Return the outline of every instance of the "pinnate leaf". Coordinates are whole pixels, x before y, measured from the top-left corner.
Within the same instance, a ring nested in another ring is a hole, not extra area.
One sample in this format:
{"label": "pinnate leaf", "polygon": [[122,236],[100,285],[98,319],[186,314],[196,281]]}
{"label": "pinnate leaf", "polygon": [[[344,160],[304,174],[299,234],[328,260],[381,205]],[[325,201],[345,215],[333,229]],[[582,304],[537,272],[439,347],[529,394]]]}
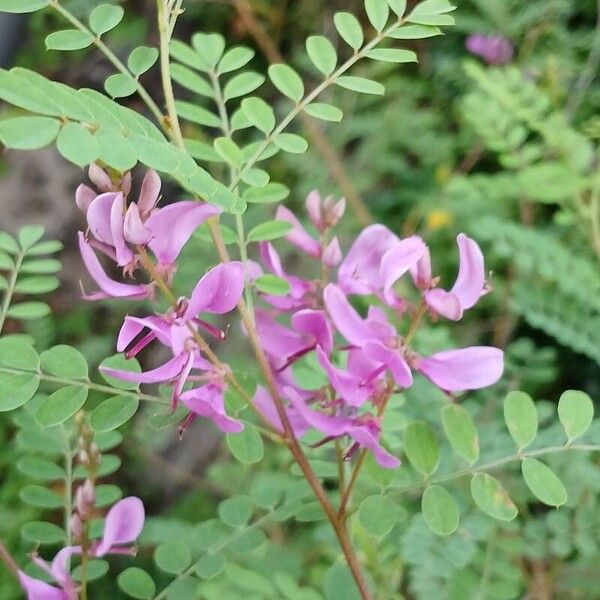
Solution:
{"label": "pinnate leaf", "polygon": [[450,404],[443,407],[442,412],[442,421],[445,434],[455,451],[472,464],[476,461],[479,455],[479,442],[477,432],[470,415],[464,408],[455,404]]}
{"label": "pinnate leaf", "polygon": [[243,100],[241,104],[241,108],[249,122],[262,132],[268,134],[274,129],[276,120],[273,109],[263,100],[257,97],[250,97]]}
{"label": "pinnate leaf", "polygon": [[457,504],[452,495],[439,485],[431,485],[426,488],[422,498],[421,506],[425,520],[432,531],[438,535],[446,536],[451,534],[457,529],[459,521],[459,512]]}
{"label": "pinnate leaf", "polygon": [[439,460],[439,444],[434,432],[429,425],[422,421],[415,421],[408,424],[404,431],[404,450],[413,467],[425,475],[431,475],[437,468]]}
{"label": "pinnate leaf", "polygon": [[331,74],[335,69],[337,62],[337,53],[332,43],[326,37],[318,35],[313,35],[306,38],[306,47],[309,58],[316,68],[322,73],[327,76]]}
{"label": "pinnate leaf", "polygon": [[594,413],[594,406],[590,396],[581,391],[573,390],[567,390],[560,396],[558,407],[558,416],[567,436],[570,441],[584,434],[591,424]]}
{"label": "pinnate leaf", "polygon": [[365,9],[370,22],[377,31],[382,31],[386,25],[389,15],[389,6],[386,0],[365,0]]}
{"label": "pinnate leaf", "polygon": [[154,596],[156,591],[156,587],[154,582],[148,573],[141,569],[136,567],[130,567],[118,575],[117,582],[120,589],[129,596],[138,600],[151,600]]}
{"label": "pinnate leaf", "polygon": [[339,12],[334,15],[334,23],[337,30],[343,40],[355,50],[358,50],[361,46],[364,40],[363,32],[360,23],[355,16],[348,12]]}
{"label": "pinnate leaf", "polygon": [[269,77],[276,88],[283,94],[294,101],[299,102],[302,98],[304,94],[304,85],[301,78],[292,68],[284,63],[271,65],[268,70]]}
{"label": "pinnate leaf", "polygon": [[507,396],[504,403],[504,418],[512,438],[517,446],[521,450],[531,443],[537,434],[538,424],[538,420],[537,411],[534,403],[530,396],[524,392],[518,391],[512,391]]}
{"label": "pinnate leaf", "polygon": [[99,36],[109,31],[118,25],[124,17],[124,9],[120,6],[108,4],[101,4],[92,11],[89,18],[90,29]]}
{"label": "pinnate leaf", "polygon": [[377,95],[382,95],[386,92],[384,86],[380,83],[366,78],[355,76],[342,76],[337,78],[335,82],[339,86],[349,90],[361,93]]}
{"label": "pinnate leaf", "polygon": [[25,117],[17,117],[0,121],[0,139],[5,146],[9,148],[24,150],[29,150],[38,149],[46,146],[53,142],[57,135],[60,129],[60,122],[56,119],[48,117],[36,116],[27,116]]}
{"label": "pinnate leaf", "polygon": [[244,464],[250,464],[260,462],[264,455],[264,444],[261,436],[254,426],[250,424],[246,424],[244,429],[241,433],[227,435],[227,443],[231,452],[238,461]]}
{"label": "pinnate leaf", "polygon": [[518,510],[498,480],[486,473],[476,473],[471,480],[471,494],[478,507],[485,513],[498,520],[509,521],[515,518],[518,514]]}
{"label": "pinnate leaf", "polygon": [[138,76],[148,71],[156,62],[159,56],[158,48],[145,46],[138,46],[130,54],[128,58],[128,66],[130,70],[134,75]]}
{"label": "pinnate leaf", "polygon": [[556,474],[547,466],[533,457],[529,457],[522,461],[521,468],[522,474],[526,484],[535,497],[545,504],[550,506],[557,507],[567,502],[567,492],[563,484]]}
{"label": "pinnate leaf", "polygon": [[318,119],[327,121],[338,122],[342,120],[343,116],[343,112],[338,108],[332,105],[324,103],[318,103],[314,102],[304,107],[305,112],[311,116]]}
{"label": "pinnate leaf", "polygon": [[71,51],[83,49],[89,47],[93,42],[93,38],[89,33],[83,32],[77,29],[67,29],[50,33],[45,40],[46,48],[50,50]]}

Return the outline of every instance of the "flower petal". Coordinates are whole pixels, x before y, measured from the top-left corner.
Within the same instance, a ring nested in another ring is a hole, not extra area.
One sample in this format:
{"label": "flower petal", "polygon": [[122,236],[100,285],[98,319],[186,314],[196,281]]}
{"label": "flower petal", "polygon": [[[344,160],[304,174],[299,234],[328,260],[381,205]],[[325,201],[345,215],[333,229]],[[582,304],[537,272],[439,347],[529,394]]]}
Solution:
{"label": "flower petal", "polygon": [[93,300],[111,297],[139,299],[150,297],[152,293],[152,289],[150,285],[134,285],[118,282],[108,277],[89,243],[85,241],[83,233],[79,231],[79,246],[81,255],[84,263],[90,275],[103,292],[93,294],[86,296],[86,299]]}
{"label": "flower petal", "polygon": [[224,402],[224,391],[220,386],[211,384],[190,390],[182,394],[180,398],[181,402],[196,415],[209,419],[222,431],[226,433],[239,433],[244,429],[244,425],[239,421],[230,417],[225,413]]}
{"label": "flower petal", "polygon": [[138,497],[127,497],[116,503],[108,512],[105,519],[104,531],[102,539],[100,543],[95,549],[95,556],[100,557],[110,552],[114,546],[133,543],[139,536],[143,528],[145,519],[145,512],[143,503]]}
{"label": "flower petal", "polygon": [[266,352],[276,358],[285,360],[289,356],[293,355],[307,346],[306,342],[303,336],[297,332],[284,326],[278,322],[269,314],[265,311],[259,309],[255,311],[255,317],[256,325],[262,346]]}
{"label": "flower petal", "polygon": [[397,384],[403,388],[407,388],[411,386],[413,382],[412,374],[406,362],[398,350],[391,349],[379,342],[369,342],[364,347],[364,353],[368,355],[371,359],[381,362],[387,366]]}
{"label": "flower petal", "polygon": [[[253,401],[254,405],[271,425],[278,431],[283,433],[284,429],[274,402],[271,395],[264,387],[257,385]],[[286,406],[286,413],[296,437],[302,437],[311,426],[299,415],[293,406]]]}
{"label": "flower petal", "polygon": [[18,573],[19,582],[27,594],[27,600],[70,600],[66,592],[40,580],[31,577],[19,570]]}
{"label": "flower petal", "polygon": [[119,194],[112,192],[97,195],[88,206],[87,215],[88,228],[93,236],[99,241],[112,247],[114,245],[111,227],[111,211],[114,203]]}
{"label": "flower petal", "polygon": [[123,232],[125,240],[134,245],[146,245],[152,238],[152,234],[142,221],[138,207],[135,203],[131,203],[128,207],[125,216],[123,226]]}
{"label": "flower petal", "polygon": [[323,251],[321,259],[324,264],[328,267],[332,268],[338,265],[342,259],[342,253],[338,238],[334,237],[326,247]]}
{"label": "flower petal", "polygon": [[133,260],[134,255],[130,248],[127,246],[124,235],[124,223],[125,203],[123,194],[118,194],[112,204],[111,209],[110,221],[112,238],[116,253],[117,263],[120,266],[125,266]]}
{"label": "flower petal", "polygon": [[101,372],[109,376],[126,381],[145,384],[167,382],[179,376],[188,360],[188,354],[181,354],[171,359],[159,367],[141,373],[135,372],[123,371],[101,366],[100,368]]}
{"label": "flower petal", "polygon": [[291,324],[294,329],[300,332],[308,335],[311,339],[310,341],[315,343],[322,347],[328,355],[331,353],[333,346],[333,331],[324,311],[320,310],[305,309],[297,312],[291,317]]}
{"label": "flower petal", "polygon": [[153,238],[148,245],[157,258],[160,264],[169,265],[175,261],[183,247],[197,228],[210,217],[220,214],[222,209],[210,204],[191,201],[183,201],[172,204],[160,209],[150,216],[145,224],[152,234]]}
{"label": "flower petal", "polygon": [[414,284],[420,289],[427,289],[429,286],[432,278],[431,259],[429,249],[426,247],[425,251],[416,264],[411,266],[410,271]]}
{"label": "flower petal", "polygon": [[418,361],[417,369],[436,385],[442,389],[450,392],[483,388],[498,382],[503,372],[503,351],[497,348],[485,346],[479,346],[441,352]]}
{"label": "flower petal", "polygon": [[367,227],[359,235],[340,266],[338,274],[338,285],[347,293],[367,295],[382,288],[384,283],[381,274],[381,263],[386,252],[399,242],[399,238],[383,225],[376,224]]}
{"label": "flower petal", "polygon": [[400,466],[401,462],[399,459],[384,449],[380,444],[377,439],[366,426],[354,426],[348,430],[348,434],[357,441],[359,445],[371,451],[375,459],[380,466],[384,468],[396,468]]}
{"label": "flower petal", "polygon": [[454,293],[446,291],[440,288],[435,288],[425,292],[423,296],[424,299],[429,308],[435,313],[452,320],[457,321],[461,319],[463,314],[463,310],[460,302],[458,298]]}
{"label": "flower petal", "polygon": [[316,258],[320,257],[320,243],[309,235],[298,219],[290,210],[283,206],[279,206],[276,212],[276,219],[288,222],[292,225],[292,229],[290,233],[285,236],[288,241],[307,254]]}
{"label": "flower petal", "polygon": [[89,186],[82,184],[78,186],[75,194],[75,198],[77,207],[85,214],[87,214],[88,209],[92,201],[96,198],[97,194]]}
{"label": "flower petal", "polygon": [[460,260],[458,276],[454,285],[451,291],[459,300],[463,310],[470,308],[475,305],[483,293],[485,284],[484,258],[478,244],[473,240],[461,233],[457,237],[457,242],[459,249]]}
{"label": "flower petal", "polygon": [[318,231],[321,231],[323,226],[322,218],[321,203],[322,203],[320,193],[316,190],[312,190],[307,196],[305,202],[305,207],[311,222]]}
{"label": "flower petal", "polygon": [[155,170],[148,170],[143,179],[137,205],[139,212],[142,217],[147,217],[155,207],[158,201],[161,188],[161,181],[159,176]]}
{"label": "flower petal", "polygon": [[187,309],[183,316],[184,320],[190,320],[200,313],[205,312],[217,314],[224,314],[234,309],[241,299],[244,289],[244,270],[243,265],[239,260],[226,263],[222,263],[208,271],[200,280],[192,292]]}
{"label": "flower petal", "polygon": [[384,291],[390,290],[397,281],[407,272],[418,263],[419,259],[424,255],[427,246],[419,236],[412,236],[401,240],[388,250],[383,256],[381,262],[381,275]]}

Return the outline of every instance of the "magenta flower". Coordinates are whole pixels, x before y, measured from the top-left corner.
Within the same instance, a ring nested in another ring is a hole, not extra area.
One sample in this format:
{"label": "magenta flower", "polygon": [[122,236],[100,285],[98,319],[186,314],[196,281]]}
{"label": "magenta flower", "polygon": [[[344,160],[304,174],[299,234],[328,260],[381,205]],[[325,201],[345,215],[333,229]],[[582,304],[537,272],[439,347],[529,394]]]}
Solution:
{"label": "magenta flower", "polygon": [[471,34],[466,41],[466,47],[472,54],[482,57],[484,61],[490,65],[499,66],[511,62],[513,55],[513,46],[509,40],[500,36],[494,35],[488,36],[481,34]]}
{"label": "magenta flower", "polygon": [[385,365],[398,385],[404,389],[412,385],[412,377],[409,365],[430,379],[435,385],[448,392],[483,388],[493,384],[499,379],[503,371],[503,351],[490,347],[474,347],[438,353],[426,358],[421,358],[405,346],[403,339],[380,310],[375,313],[371,310],[367,318],[363,319],[350,304],[341,289],[333,284],[329,284],[324,293],[324,299],[329,315],[337,329],[354,347],[362,349],[371,359]]}
{"label": "magenta flower", "polygon": [[[171,407],[174,411],[180,401],[189,408],[190,413],[186,419],[184,429],[197,415],[209,418],[220,428],[226,431],[240,430],[241,424],[225,415],[223,398],[226,373],[218,370],[202,356],[201,351],[194,339],[194,332],[203,329],[219,340],[225,339],[225,333],[199,317],[202,313],[225,314],[233,310],[240,300],[244,290],[244,278],[242,262],[229,262],[217,266],[207,272],[196,285],[189,299],[181,298],[176,308],[163,315],[154,315],[143,318],[127,316],[120,331],[117,342],[117,351],[125,351],[127,358],[132,358],[156,339],[171,350],[173,357],[159,367],[140,373],[135,373],[102,367],[104,373],[123,380],[139,383],[169,383],[173,386]],[[183,393],[184,387],[188,381],[201,381],[207,385]],[[201,370],[201,375],[192,375],[193,370]]]}
{"label": "magenta flower", "polygon": [[285,388],[285,394],[297,412],[310,426],[324,434],[328,440],[346,436],[354,439],[354,443],[345,454],[345,459],[350,459],[359,447],[363,447],[372,452],[376,460],[383,468],[394,468],[400,466],[400,461],[381,446],[379,442],[380,432],[379,418],[369,414],[363,414],[351,417],[340,416],[334,416],[313,410],[307,406],[306,402],[291,388]]}
{"label": "magenta flower", "polygon": [[310,220],[319,233],[323,233],[329,229],[336,226],[343,216],[345,211],[346,203],[345,199],[343,198],[336,202],[329,196],[323,201],[318,191],[314,190],[307,197],[305,203],[306,210]]}
{"label": "magenta flower", "polygon": [[142,501],[136,497],[127,497],[117,502],[108,512],[105,519],[104,532],[100,541],[92,547],[91,554],[96,557],[101,557],[107,554],[135,554],[134,548],[130,546],[136,541],[143,529],[145,518],[145,511]]}
{"label": "magenta flower", "polygon": [[56,555],[51,564],[48,563],[35,554],[32,557],[33,562],[50,575],[53,579],[60,587],[60,589],[43,581],[34,578],[19,570],[18,577],[21,585],[27,594],[27,600],[78,600],[78,589],[77,585],[70,575],[67,565],[72,555],[81,550],[76,547],[66,547],[59,551]]}
{"label": "magenta flower", "polygon": [[482,295],[488,292],[485,279],[484,260],[481,250],[476,242],[461,233],[457,237],[460,260],[457,278],[452,288],[449,292],[437,287],[438,278],[432,278],[430,255],[427,249],[416,265],[411,268],[411,274],[416,285],[423,293],[423,299],[434,314],[438,314],[453,320],[461,319],[464,311],[474,306]]}

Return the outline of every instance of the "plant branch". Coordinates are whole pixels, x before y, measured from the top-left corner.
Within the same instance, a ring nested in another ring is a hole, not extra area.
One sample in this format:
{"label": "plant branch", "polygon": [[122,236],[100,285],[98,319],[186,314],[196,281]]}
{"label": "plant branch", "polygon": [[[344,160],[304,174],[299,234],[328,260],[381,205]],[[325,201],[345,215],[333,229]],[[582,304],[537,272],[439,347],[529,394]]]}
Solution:
{"label": "plant branch", "polygon": [[163,122],[163,115],[160,109],[139,81],[101,39],[92,32],[70,12],[60,4],[58,0],[49,0],[49,5],[60,14],[80,31],[87,34],[93,38],[93,43],[112,64],[121,73],[135,82],[137,92],[157,121],[162,124]]}
{"label": "plant branch", "polygon": [[13,576],[18,580],[18,574],[19,568],[17,564],[8,550],[2,541],[0,541],[0,559],[6,566]]}
{"label": "plant branch", "polygon": [[15,262],[4,296],[2,306],[0,310],[0,333],[1,333],[9,311],[12,299],[14,294],[18,276],[25,254],[25,253],[22,249],[16,256]]}

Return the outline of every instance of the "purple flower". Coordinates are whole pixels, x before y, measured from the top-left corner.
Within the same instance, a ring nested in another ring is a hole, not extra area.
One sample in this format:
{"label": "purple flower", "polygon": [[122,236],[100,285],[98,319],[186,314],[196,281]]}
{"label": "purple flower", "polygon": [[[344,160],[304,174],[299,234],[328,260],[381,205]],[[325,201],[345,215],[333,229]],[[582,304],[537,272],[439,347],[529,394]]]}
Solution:
{"label": "purple flower", "polygon": [[497,66],[509,63],[513,57],[513,46],[509,40],[500,36],[494,35],[488,36],[481,34],[471,34],[466,41],[466,47],[472,54],[482,57],[487,64]]}
{"label": "purple flower", "polygon": [[415,266],[411,267],[411,274],[416,286],[423,291],[423,299],[434,314],[438,314],[452,320],[458,320],[462,318],[464,311],[474,306],[482,295],[488,291],[485,279],[484,259],[481,251],[476,242],[461,233],[457,237],[460,258],[458,275],[454,284],[449,292],[437,287],[438,278],[432,278],[430,255],[428,249]]}
{"label": "purple flower", "polygon": [[[206,273],[195,287],[189,299],[181,298],[177,307],[164,315],[153,315],[143,318],[127,316],[120,331],[117,342],[117,350],[126,353],[127,358],[132,358],[156,339],[171,350],[173,357],[159,367],[140,373],[135,373],[102,367],[104,373],[123,380],[139,383],[169,383],[173,384],[172,405],[173,411],[180,401],[190,409],[190,414],[210,418],[219,427],[228,431],[240,430],[241,424],[225,415],[223,398],[226,373],[218,370],[201,355],[201,350],[194,339],[194,332],[203,329],[221,341],[225,338],[225,333],[201,318],[201,313],[224,314],[233,310],[240,300],[244,289],[243,264],[235,261],[218,265]],[[187,381],[203,381],[206,385],[183,393]],[[202,375],[192,375],[193,370],[200,370]],[[194,418],[190,416],[185,420],[186,426]]]}
{"label": "purple flower", "polygon": [[67,565],[72,555],[80,552],[80,548],[76,547],[66,547],[59,551],[56,555],[51,564],[48,563],[35,554],[32,557],[33,562],[50,575],[53,579],[60,587],[60,589],[43,581],[34,578],[21,571],[18,572],[18,577],[22,587],[26,591],[28,600],[78,600],[78,589],[75,582],[71,577]]}

